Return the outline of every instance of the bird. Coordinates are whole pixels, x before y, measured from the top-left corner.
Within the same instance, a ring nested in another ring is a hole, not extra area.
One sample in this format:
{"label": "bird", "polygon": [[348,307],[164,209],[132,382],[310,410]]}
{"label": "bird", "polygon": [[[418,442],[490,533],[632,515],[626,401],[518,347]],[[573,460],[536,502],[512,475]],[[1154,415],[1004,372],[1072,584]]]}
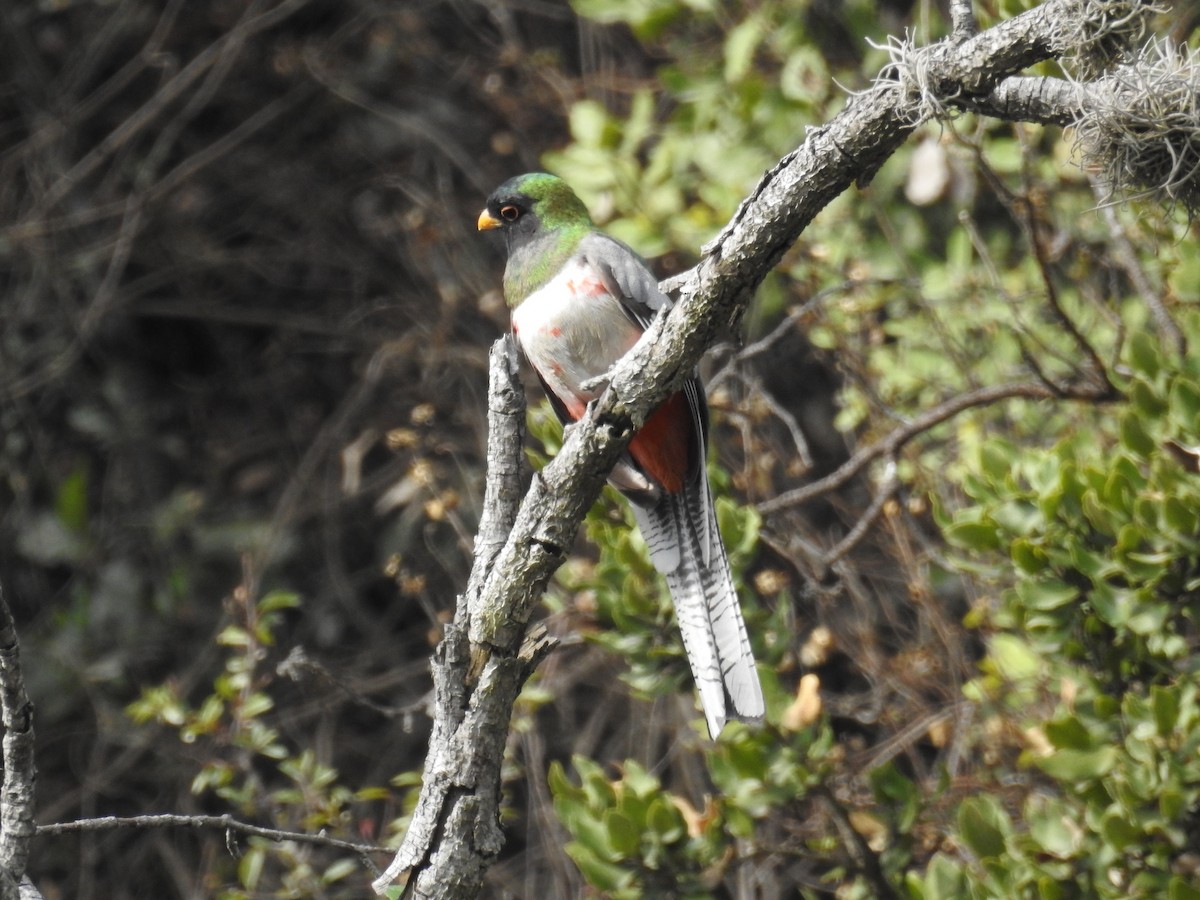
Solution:
{"label": "bird", "polygon": [[[672,305],[643,259],[626,244],[598,230],[584,204],[562,178],[536,171],[506,180],[490,195],[476,223],[479,231],[500,230],[508,248],[502,289],[511,313],[512,333],[564,427],[580,419],[603,390],[607,373],[633,347],[654,317]],[[665,576],[711,738],[715,741],[729,719],[760,722],[766,709],[755,660],[719,530],[706,469],[708,413],[703,386],[694,372],[679,390],[664,401],[636,433],[608,480],[629,502],[655,568]]]}

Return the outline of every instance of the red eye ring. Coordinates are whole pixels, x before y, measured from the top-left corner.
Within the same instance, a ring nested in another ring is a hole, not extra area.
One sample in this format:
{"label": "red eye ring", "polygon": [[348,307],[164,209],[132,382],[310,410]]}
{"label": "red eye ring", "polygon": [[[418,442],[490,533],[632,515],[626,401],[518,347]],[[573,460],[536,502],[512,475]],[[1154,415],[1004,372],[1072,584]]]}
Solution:
{"label": "red eye ring", "polygon": [[505,221],[512,222],[517,220],[520,215],[520,211],[515,205],[506,205],[500,209],[499,214]]}

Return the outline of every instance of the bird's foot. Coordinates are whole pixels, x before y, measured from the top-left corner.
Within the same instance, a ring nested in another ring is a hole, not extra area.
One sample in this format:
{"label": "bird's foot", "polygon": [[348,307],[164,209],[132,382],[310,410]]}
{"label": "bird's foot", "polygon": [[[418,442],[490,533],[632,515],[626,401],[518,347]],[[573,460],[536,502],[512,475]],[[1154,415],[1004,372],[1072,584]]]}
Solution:
{"label": "bird's foot", "polygon": [[601,394],[609,387],[611,380],[611,372],[606,372],[598,376],[584,380],[580,385],[580,393],[587,394],[597,397]]}

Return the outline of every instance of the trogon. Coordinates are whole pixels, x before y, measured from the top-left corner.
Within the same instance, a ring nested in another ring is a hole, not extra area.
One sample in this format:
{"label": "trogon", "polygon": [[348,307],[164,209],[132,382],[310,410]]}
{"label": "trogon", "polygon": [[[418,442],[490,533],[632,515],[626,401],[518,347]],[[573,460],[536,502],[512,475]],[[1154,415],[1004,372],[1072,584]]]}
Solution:
{"label": "trogon", "polygon": [[[603,377],[637,341],[654,315],[671,305],[643,260],[626,245],[596,229],[584,204],[561,178],[545,173],[530,173],[507,180],[494,191],[477,221],[479,230],[500,229],[506,239],[508,257],[503,282],[505,299],[512,310],[512,330],[523,353],[542,384],[557,415],[564,424],[578,420],[602,391]],[[716,738],[729,718],[757,721],[764,714],[764,700],[749,640],[717,524],[705,466],[708,414],[702,383],[694,374],[652,414],[632,440],[608,480],[628,499],[656,569],[666,577],[711,737]]]}

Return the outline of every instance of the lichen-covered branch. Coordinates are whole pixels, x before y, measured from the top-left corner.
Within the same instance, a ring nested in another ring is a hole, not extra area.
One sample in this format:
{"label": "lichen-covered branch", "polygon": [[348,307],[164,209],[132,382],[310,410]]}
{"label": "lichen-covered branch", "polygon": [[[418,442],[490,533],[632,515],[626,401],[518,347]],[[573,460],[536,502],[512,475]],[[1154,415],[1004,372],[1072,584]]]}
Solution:
{"label": "lichen-covered branch", "polygon": [[475,896],[487,868],[498,857],[504,841],[499,827],[500,771],[513,704],[526,680],[553,644],[544,632],[513,634],[514,644],[494,647],[495,653],[473,654],[466,636],[475,617],[484,614],[479,605],[495,559],[511,532],[519,503],[525,402],[514,341],[506,336],[495,343],[490,356],[488,467],[484,509],[476,541],[475,560],[466,591],[433,659],[434,722],[419,801],[403,844],[385,873],[373,885],[380,894],[405,871],[413,870],[406,892],[413,896]]}
{"label": "lichen-covered branch", "polygon": [[22,883],[30,852],[31,840],[36,830],[33,817],[34,796],[36,775],[34,749],[33,706],[26,692],[21,668],[18,638],[7,602],[0,587],[0,720],[3,726],[3,786],[0,790],[0,897],[4,900],[39,896],[31,883]]}

